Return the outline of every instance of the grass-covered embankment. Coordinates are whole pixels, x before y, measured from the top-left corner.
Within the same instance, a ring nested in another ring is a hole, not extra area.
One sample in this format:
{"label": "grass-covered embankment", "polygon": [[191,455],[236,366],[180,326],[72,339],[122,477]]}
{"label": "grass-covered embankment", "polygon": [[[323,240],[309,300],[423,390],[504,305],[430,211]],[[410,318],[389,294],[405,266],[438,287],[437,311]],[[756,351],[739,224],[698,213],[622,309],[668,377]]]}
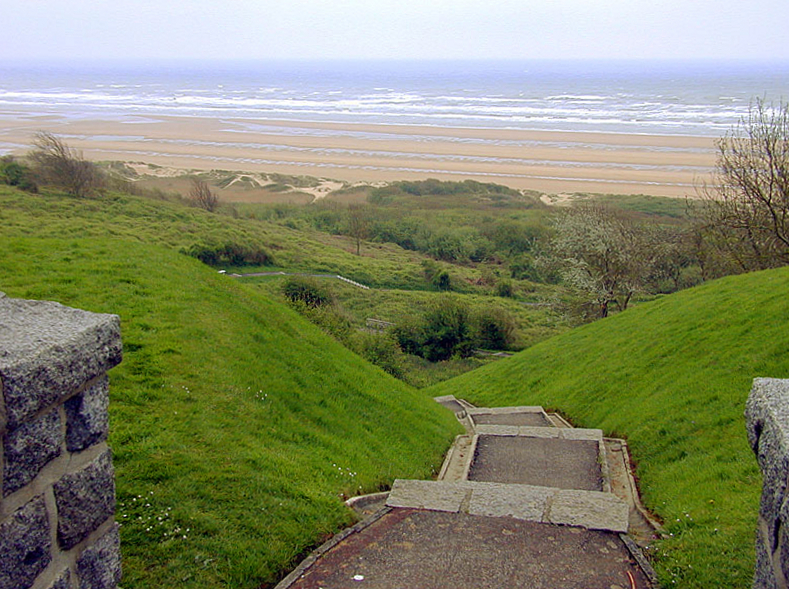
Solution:
{"label": "grass-covered embankment", "polygon": [[750,587],[754,558],[753,546],[761,476],[746,440],[743,410],[754,376],[789,378],[789,306],[786,301],[789,290],[789,268],[723,279],[646,304],[545,341],[505,361],[498,362],[428,389],[429,395],[452,394],[482,406],[539,404],[560,410],[579,426],[602,428],[607,435],[627,437],[637,466],[641,492],[646,504],[663,519],[668,537],[657,543],[652,556],[664,584],[687,588]]}
{"label": "grass-covered embankment", "polygon": [[377,490],[396,477],[427,477],[436,469],[458,426],[453,416],[421,394],[361,360],[285,306],[175,250],[179,243],[163,243],[191,231],[204,213],[165,206],[160,220],[155,203],[135,200],[111,219],[117,201],[82,201],[55,196],[30,196],[10,191],[5,193],[11,205],[0,209],[0,289],[10,296],[54,300],[87,310],[120,314],[124,344],[124,362],[111,372],[111,443],[116,468],[125,588],[162,587],[257,587],[275,583],[304,552],[352,520],[341,499],[346,495]]}
{"label": "grass-covered embankment", "polygon": [[[405,250],[393,244],[365,244],[364,256],[355,256],[352,240],[305,228],[294,229],[266,221],[236,218],[226,215],[213,214],[175,202],[159,201],[137,196],[113,193],[90,199],[76,199],[60,194],[33,195],[0,184],[0,222],[5,237],[33,235],[44,237],[78,236],[85,237],[106,237],[160,244],[176,250],[188,250],[194,247],[216,247],[230,243],[252,248],[261,248],[271,255],[274,264],[259,270],[284,270],[294,272],[340,274],[373,287],[420,289],[428,288],[421,263],[429,257],[419,253]],[[435,262],[442,269],[448,269],[461,285],[471,290],[471,284],[480,274],[476,269]]]}

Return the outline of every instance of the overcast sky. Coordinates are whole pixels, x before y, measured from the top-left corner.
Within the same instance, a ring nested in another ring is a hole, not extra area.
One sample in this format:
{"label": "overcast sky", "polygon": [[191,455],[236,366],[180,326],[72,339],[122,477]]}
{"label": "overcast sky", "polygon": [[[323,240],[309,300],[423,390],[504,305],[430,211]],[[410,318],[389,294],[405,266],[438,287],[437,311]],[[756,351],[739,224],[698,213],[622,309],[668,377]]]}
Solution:
{"label": "overcast sky", "polygon": [[125,0],[5,0],[1,11],[0,62],[25,59],[142,58],[194,59],[345,58],[504,58],[527,59],[562,58],[772,58],[789,60],[787,25],[789,21],[789,0]]}

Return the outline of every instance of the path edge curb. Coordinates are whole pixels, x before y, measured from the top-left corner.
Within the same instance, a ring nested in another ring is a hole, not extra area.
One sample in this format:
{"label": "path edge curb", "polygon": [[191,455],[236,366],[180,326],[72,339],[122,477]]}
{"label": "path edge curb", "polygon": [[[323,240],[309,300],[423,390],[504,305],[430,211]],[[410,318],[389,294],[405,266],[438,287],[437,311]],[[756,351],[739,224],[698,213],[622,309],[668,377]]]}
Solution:
{"label": "path edge curb", "polygon": [[372,515],[350,527],[344,529],[336,534],[313,551],[289,574],[276,585],[273,589],[287,589],[297,580],[322,556],[348,537],[365,529],[392,511],[391,507],[384,507]]}

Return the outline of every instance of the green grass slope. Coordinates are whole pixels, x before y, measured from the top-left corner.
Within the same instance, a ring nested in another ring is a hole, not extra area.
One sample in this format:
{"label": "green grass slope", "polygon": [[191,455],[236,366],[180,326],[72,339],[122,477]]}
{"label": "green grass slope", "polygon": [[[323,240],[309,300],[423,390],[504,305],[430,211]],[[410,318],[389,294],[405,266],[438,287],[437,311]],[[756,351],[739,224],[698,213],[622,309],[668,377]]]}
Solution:
{"label": "green grass slope", "polygon": [[687,587],[750,587],[754,559],[753,546],[761,478],[746,439],[743,410],[754,376],[789,378],[789,268],[723,279],[646,304],[545,341],[513,357],[430,388],[429,395],[454,394],[481,406],[537,404],[560,410],[579,426],[602,428],[607,435],[626,437],[637,464],[641,492],[646,504],[663,519],[668,537],[655,544],[652,555],[664,585]]}
{"label": "green grass slope", "polygon": [[[28,237],[20,236],[17,213],[7,207],[0,212],[0,290],[14,297],[54,300],[87,310],[120,314],[124,346],[124,362],[111,372],[111,442],[116,468],[125,588],[170,587],[259,587],[274,584],[304,552],[353,520],[342,501],[345,496],[378,490],[397,477],[430,477],[459,427],[453,416],[425,396],[360,359],[286,307],[259,292],[169,248],[146,242],[132,230],[107,237],[108,225],[81,211],[101,204],[52,198],[53,207],[69,207],[67,218],[42,212],[34,224],[23,216]],[[152,235],[167,233],[152,207],[144,230]]]}
{"label": "green grass slope", "polygon": [[[425,289],[426,285],[421,264],[427,257],[392,244],[365,244],[363,257],[354,255],[355,246],[350,239],[309,230],[296,230],[273,223],[252,219],[243,219],[211,213],[181,204],[116,193],[112,193],[92,199],[76,199],[55,193],[32,195],[0,184],[0,226],[5,237],[33,235],[41,237],[84,236],[105,237],[160,244],[177,250],[188,249],[195,245],[220,246],[229,243],[256,248],[260,246],[273,256],[275,266],[261,269],[268,270],[284,269],[291,272],[338,273],[373,287]],[[452,274],[466,285],[480,275],[476,270],[438,262],[440,267],[450,269]]]}

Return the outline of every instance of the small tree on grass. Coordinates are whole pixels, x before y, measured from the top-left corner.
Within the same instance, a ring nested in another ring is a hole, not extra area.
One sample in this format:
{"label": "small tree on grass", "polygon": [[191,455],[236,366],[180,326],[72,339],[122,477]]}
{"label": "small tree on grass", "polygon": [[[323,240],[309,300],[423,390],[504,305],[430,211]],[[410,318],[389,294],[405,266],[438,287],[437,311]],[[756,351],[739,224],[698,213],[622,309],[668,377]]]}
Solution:
{"label": "small tree on grass", "polygon": [[356,204],[350,204],[347,210],[347,218],[348,234],[354,239],[356,247],[356,255],[359,256],[362,241],[369,238],[370,225],[369,212],[367,206]]}
{"label": "small tree on grass", "polygon": [[611,306],[615,304],[620,311],[625,310],[634,294],[643,289],[652,264],[653,250],[647,232],[640,226],[603,206],[591,204],[568,209],[553,219],[554,236],[551,241],[550,255],[559,269],[565,284],[577,292],[587,302],[596,305],[598,317],[607,317]]}
{"label": "small tree on grass", "polygon": [[211,190],[207,182],[198,178],[193,178],[189,194],[190,201],[196,206],[210,212],[215,211],[218,206],[219,202],[218,196]]}
{"label": "small tree on grass", "polygon": [[102,176],[95,164],[84,159],[81,153],[72,149],[63,141],[51,133],[47,132],[39,132],[34,136],[33,149],[28,156],[37,176],[42,183],[52,185],[63,189],[71,195],[79,197],[89,196],[101,187],[103,182]]}

